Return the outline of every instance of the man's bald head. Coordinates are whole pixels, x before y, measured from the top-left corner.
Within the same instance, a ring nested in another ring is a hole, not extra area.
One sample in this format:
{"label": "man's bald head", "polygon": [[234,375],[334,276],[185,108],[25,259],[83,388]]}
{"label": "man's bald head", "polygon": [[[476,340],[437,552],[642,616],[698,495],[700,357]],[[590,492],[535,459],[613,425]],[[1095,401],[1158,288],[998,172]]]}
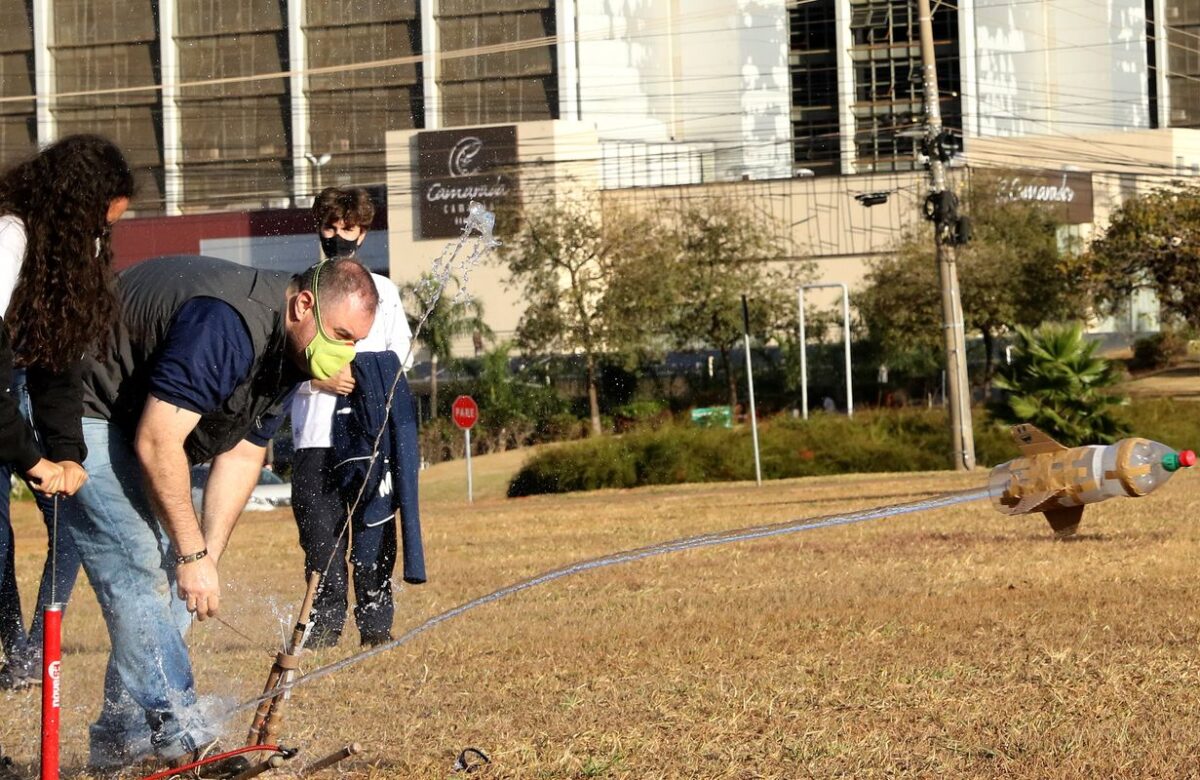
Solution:
{"label": "man's bald head", "polygon": [[[289,288],[285,324],[290,358],[300,368],[307,371],[306,349],[316,336],[318,305],[321,329],[329,339],[346,343],[354,343],[366,337],[372,325],[379,302],[379,295],[370,271],[354,259],[344,258],[324,261],[296,276]],[[314,277],[318,286],[315,296],[313,290]]]}
{"label": "man's bald head", "polygon": [[365,304],[373,311],[377,308],[379,301],[378,291],[370,271],[357,260],[349,257],[324,261],[311,267],[295,278],[296,292],[312,291],[313,277],[317,277],[319,288],[316,292],[321,306],[332,305],[348,297],[361,296]]}

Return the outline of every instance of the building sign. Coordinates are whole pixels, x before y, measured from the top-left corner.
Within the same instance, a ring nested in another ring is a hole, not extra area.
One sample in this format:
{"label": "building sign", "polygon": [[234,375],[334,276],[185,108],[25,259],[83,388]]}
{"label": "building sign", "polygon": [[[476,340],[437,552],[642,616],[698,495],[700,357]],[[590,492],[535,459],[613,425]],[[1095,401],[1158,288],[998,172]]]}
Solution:
{"label": "building sign", "polygon": [[511,205],[519,199],[519,181],[516,169],[517,157],[517,133],[515,125],[422,132],[417,134],[418,205],[420,237],[425,239],[458,237],[461,233],[471,201],[478,201],[493,212],[500,206]]}
{"label": "building sign", "polygon": [[1001,194],[1008,199],[1040,203],[1052,208],[1055,213],[1068,224],[1088,224],[1093,222],[1093,197],[1092,176],[1091,172],[1067,171],[1022,171],[1001,178]]}

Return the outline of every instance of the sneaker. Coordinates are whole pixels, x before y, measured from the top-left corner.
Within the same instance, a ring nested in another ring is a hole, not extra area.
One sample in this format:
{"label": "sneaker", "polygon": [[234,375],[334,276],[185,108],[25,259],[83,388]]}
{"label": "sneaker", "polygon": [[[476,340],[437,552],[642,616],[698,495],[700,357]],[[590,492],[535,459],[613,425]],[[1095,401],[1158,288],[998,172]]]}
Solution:
{"label": "sneaker", "polygon": [[360,635],[360,643],[362,647],[368,648],[375,647],[393,641],[393,637],[389,631],[381,634],[364,634]]}
{"label": "sneaker", "polygon": [[28,664],[20,662],[7,662],[0,669],[0,690],[16,691],[40,685],[41,681],[40,675]]}
{"label": "sneaker", "polygon": [[3,755],[2,749],[0,749],[0,779],[7,780],[15,780],[18,776],[16,772],[13,768],[13,763],[11,758]]}

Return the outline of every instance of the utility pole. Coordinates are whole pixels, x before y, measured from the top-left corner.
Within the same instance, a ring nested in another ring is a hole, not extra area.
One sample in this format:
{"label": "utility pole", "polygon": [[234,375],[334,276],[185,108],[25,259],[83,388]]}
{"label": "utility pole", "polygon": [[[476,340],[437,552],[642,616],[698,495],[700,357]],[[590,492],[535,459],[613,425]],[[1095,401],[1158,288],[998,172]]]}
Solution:
{"label": "utility pole", "polygon": [[957,213],[957,198],[946,186],[945,166],[951,156],[947,134],[942,125],[933,37],[930,0],[917,0],[919,21],[925,109],[923,148],[930,174],[930,190],[924,205],[926,218],[934,224],[935,250],[941,290],[953,460],[956,470],[973,470],[975,461],[968,378],[966,367],[965,332],[954,253],[946,248],[947,243],[964,243],[967,237],[966,223]]}

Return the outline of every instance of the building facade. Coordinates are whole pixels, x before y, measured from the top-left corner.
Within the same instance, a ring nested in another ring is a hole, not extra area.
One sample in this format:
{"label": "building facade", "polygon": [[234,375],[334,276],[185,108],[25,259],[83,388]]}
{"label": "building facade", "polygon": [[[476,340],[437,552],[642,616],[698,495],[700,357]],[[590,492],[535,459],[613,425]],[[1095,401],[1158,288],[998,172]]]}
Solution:
{"label": "building facade", "polygon": [[786,50],[760,41],[787,35],[784,4],[733,0],[629,0],[620,4],[595,0],[0,0],[0,162],[3,166],[70,132],[103,132],[126,150],[142,176],[138,213],[178,214],[279,207],[307,202],[312,193],[329,184],[379,185],[385,181],[384,136],[394,130],[562,119],[593,122],[622,147],[615,157],[678,156],[682,142],[688,157],[704,156],[704,176],[730,178],[780,176],[790,173]]}
{"label": "building facade", "polygon": [[[766,198],[791,228],[794,254],[815,258],[827,280],[854,282],[867,258],[886,250],[895,233],[916,218],[925,181],[919,143],[923,111],[918,22],[912,0],[35,0],[0,0],[0,149],[0,166],[70,132],[101,131],[125,148],[142,178],[136,218],[117,227],[121,263],[136,261],[166,245],[152,233],[171,230],[165,218],[187,216],[187,246],[250,264],[303,267],[309,238],[303,219],[195,220],[203,214],[304,208],[318,189],[331,184],[373,187],[388,203],[386,253],[393,279],[410,280],[437,254],[466,208],[461,192],[493,193],[506,187],[528,204],[560,192],[565,181],[620,199],[650,204],[657,198],[705,197],[741,187],[745,197]],[[1200,126],[1200,0],[962,0],[935,6],[934,33],[942,115],[971,167],[1008,164],[990,141],[1020,137],[1020,165],[1046,174],[1068,167],[1100,172],[1148,150],[1114,134]],[[497,330],[510,330],[519,314],[497,268],[480,277]],[[1191,147],[1172,135],[1175,157],[1137,170],[1138,181],[1196,172]],[[882,195],[887,205],[863,208],[862,195]]]}
{"label": "building facade", "polygon": [[[606,186],[639,186],[819,175],[911,170],[920,166],[917,136],[923,112],[917,12],[911,0],[213,0],[0,0],[0,165],[70,132],[102,131],[123,145],[144,176],[139,211],[168,214],[274,207],[300,203],[327,184],[381,185],[387,179],[384,135],[390,131],[560,120],[591,123],[605,143]],[[1200,0],[968,0],[938,5],[933,21],[944,121],[969,146],[971,137],[1068,134],[1200,125]]]}

